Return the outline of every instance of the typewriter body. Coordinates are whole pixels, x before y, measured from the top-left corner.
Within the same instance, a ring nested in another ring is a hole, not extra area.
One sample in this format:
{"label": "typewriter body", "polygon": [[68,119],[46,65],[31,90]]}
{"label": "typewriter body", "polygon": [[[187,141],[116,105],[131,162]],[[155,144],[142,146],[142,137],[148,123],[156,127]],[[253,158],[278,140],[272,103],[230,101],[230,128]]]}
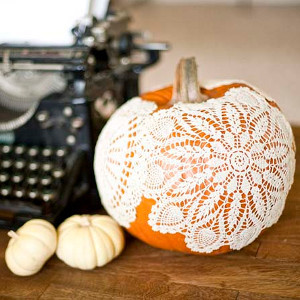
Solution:
{"label": "typewriter body", "polygon": [[128,31],[129,16],[122,12],[107,12],[101,21],[90,15],[79,22],[72,30],[74,41],[73,45],[35,45],[6,43],[0,44],[0,227],[13,228],[32,218],[44,218],[54,223],[59,222],[60,217],[81,201],[89,202],[88,207],[100,207],[100,203],[94,183],[93,166],[94,145],[101,129],[114,110],[128,99],[138,94],[138,79],[141,72],[158,61],[160,51],[168,49],[165,43],[137,43],[142,34]]}

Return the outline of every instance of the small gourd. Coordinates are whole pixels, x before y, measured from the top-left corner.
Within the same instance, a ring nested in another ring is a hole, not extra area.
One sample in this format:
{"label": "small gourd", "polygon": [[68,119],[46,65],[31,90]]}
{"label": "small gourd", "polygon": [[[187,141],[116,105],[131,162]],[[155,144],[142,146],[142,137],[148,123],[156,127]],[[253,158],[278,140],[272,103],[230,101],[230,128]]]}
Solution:
{"label": "small gourd", "polygon": [[58,244],[56,253],[58,257],[68,265],[72,267],[84,270],[90,270],[105,265],[120,254],[124,247],[125,241],[123,232],[119,225],[109,216],[101,215],[74,215],[63,222],[58,229]]}
{"label": "small gourd", "polygon": [[11,238],[5,253],[5,260],[8,267],[14,274],[21,276],[27,276],[35,274],[42,268],[45,263],[55,252],[57,241],[57,236],[56,231],[53,225],[47,221],[40,219],[34,219],[27,222],[15,232],[10,230],[8,234]]}

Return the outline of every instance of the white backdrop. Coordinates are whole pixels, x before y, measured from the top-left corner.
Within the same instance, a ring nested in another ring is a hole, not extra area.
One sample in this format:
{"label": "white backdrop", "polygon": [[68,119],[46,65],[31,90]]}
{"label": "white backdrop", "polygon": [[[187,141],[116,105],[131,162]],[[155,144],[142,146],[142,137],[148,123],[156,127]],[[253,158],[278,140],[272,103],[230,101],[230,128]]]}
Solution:
{"label": "white backdrop", "polygon": [[[70,44],[74,41],[70,31],[79,20],[87,15],[89,10],[89,0],[4,0],[0,0],[0,43],[20,43],[27,42],[33,44],[55,44],[59,45],[64,44]],[[108,0],[95,0],[93,7],[93,14],[100,18],[102,18],[108,4]]]}
{"label": "white backdrop", "polygon": [[177,4],[179,3],[184,4],[219,4],[232,5],[246,3],[257,5],[300,5],[300,0],[150,0],[148,1],[153,1],[158,3]]}

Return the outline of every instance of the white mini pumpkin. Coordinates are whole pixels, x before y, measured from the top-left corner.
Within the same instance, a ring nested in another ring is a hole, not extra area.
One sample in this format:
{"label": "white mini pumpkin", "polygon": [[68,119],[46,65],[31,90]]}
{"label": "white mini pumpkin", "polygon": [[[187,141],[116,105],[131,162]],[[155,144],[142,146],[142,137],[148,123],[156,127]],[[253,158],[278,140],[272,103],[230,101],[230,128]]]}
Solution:
{"label": "white mini pumpkin", "polygon": [[21,276],[27,276],[35,274],[42,268],[45,263],[55,252],[57,244],[57,236],[56,231],[53,225],[47,221],[40,219],[34,219],[27,222],[15,232],[10,230],[8,234],[11,238],[5,253],[5,258],[8,268],[15,274]]}
{"label": "white mini pumpkin", "polygon": [[111,217],[103,215],[74,215],[63,222],[58,229],[58,244],[56,253],[58,257],[68,265],[72,267],[84,270],[89,270],[106,264],[120,254],[124,247],[125,241],[123,232],[121,228]]}

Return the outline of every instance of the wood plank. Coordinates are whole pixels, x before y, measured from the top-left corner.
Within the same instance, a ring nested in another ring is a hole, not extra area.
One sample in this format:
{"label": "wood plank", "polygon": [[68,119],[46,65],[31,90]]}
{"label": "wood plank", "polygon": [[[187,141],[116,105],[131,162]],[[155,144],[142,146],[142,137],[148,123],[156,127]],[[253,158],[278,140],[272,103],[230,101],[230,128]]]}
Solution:
{"label": "wood plank", "polygon": [[290,262],[300,263],[300,244],[296,245],[284,243],[262,242],[258,250],[256,257],[261,259],[272,260]]}
{"label": "wood plank", "polygon": [[300,245],[300,225],[299,218],[295,217],[291,217],[286,215],[281,217],[278,222],[271,227],[267,229],[258,237],[258,241],[270,241],[282,243],[287,243]]}
{"label": "wood plank", "polygon": [[[127,299],[179,299],[206,299],[235,300],[239,292],[228,290],[195,286],[196,285],[170,283],[166,281],[153,280],[145,277],[138,277],[126,276],[126,280],[120,276],[112,275],[106,277],[107,281],[99,280],[95,289],[88,289],[85,287],[68,285],[56,283],[49,286],[40,299],[54,299],[56,295],[60,295],[60,299],[66,299],[70,298],[75,299]],[[122,280],[123,284],[120,284],[120,279]]]}
{"label": "wood plank", "polygon": [[236,300],[273,300],[289,300],[294,299],[296,298],[286,297],[276,296],[268,294],[251,293],[247,292],[239,292],[239,293]]}
{"label": "wood plank", "polygon": [[[56,259],[52,259],[50,263],[54,266],[53,271],[58,273],[52,277],[52,282],[55,286],[48,289],[58,288],[58,286],[67,287],[71,289],[85,289],[89,291],[103,291],[107,293],[107,289],[116,294],[123,290],[133,297],[144,297],[150,287],[158,289],[158,294],[163,290],[170,290],[169,284],[203,287],[230,291],[229,296],[230,298],[232,290],[256,293],[264,293],[268,291],[269,295],[295,297],[300,294],[299,280],[300,272],[299,264],[277,261],[268,262],[264,259],[250,257],[242,251],[215,257],[208,257],[194,256],[156,249],[134,240],[127,246],[125,251],[118,259],[104,267],[88,272],[72,269],[64,265]],[[45,293],[45,298],[48,293],[52,294],[51,290]],[[66,276],[71,272],[72,276]]]}

